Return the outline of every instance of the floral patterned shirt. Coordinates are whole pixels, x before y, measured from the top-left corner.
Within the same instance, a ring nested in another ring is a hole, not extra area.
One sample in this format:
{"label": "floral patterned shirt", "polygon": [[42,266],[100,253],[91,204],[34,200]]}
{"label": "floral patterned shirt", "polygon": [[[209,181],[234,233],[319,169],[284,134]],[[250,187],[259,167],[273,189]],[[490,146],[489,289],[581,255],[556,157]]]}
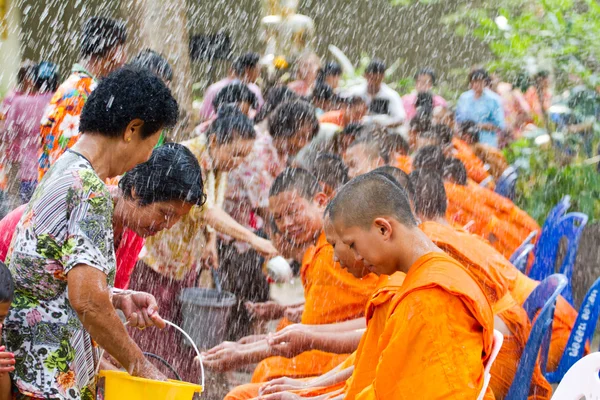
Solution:
{"label": "floral patterned shirt", "polygon": [[7,262],[15,283],[15,297],[4,326],[3,335],[7,350],[15,354],[16,364],[12,379],[21,394],[38,398],[65,399],[91,399],[98,356],[96,347],[69,302],[66,275],[81,263],[96,268],[107,275],[108,285],[113,284],[116,266],[112,223],[113,203],[107,188],[84,157],[70,150],[58,159],[37,188],[18,225],[7,256]]}
{"label": "floral patterned shirt", "polygon": [[74,145],[79,137],[79,118],[84,105],[88,97],[97,85],[96,79],[80,65],[75,64],[68,79],[59,86],[46,109],[42,118],[40,131],[41,139],[41,147],[39,156],[38,175],[39,182],[48,170],[66,150]]}

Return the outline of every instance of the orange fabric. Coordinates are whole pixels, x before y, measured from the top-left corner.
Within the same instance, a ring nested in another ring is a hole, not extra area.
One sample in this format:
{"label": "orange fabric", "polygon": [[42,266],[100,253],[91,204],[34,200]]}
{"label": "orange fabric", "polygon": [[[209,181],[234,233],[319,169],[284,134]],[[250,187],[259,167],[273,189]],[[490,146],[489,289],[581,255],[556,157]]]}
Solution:
{"label": "orange fabric", "polygon": [[333,110],[335,111],[330,111],[325,113],[319,118],[319,122],[322,123],[329,123],[337,125],[341,127],[345,127],[344,124],[344,111],[342,110]]}
{"label": "orange fabric", "polygon": [[[497,398],[502,398],[506,396],[514,378],[521,356],[527,342],[531,328],[531,324],[525,311],[512,295],[510,289],[515,286],[519,272],[511,263],[492,247],[480,238],[463,231],[456,230],[452,227],[434,222],[425,222],[419,228],[439,247],[464,266],[482,288],[492,307],[493,312],[505,323],[512,335],[504,338],[512,345],[502,349],[498,356],[499,364],[494,364],[490,385]],[[549,399],[552,391],[551,387],[542,374],[540,369],[537,365],[534,373],[530,390],[530,395],[538,399]]]}
{"label": "orange fabric", "polygon": [[[564,351],[578,315],[577,311],[561,296],[559,296],[556,305],[552,328],[552,333],[548,358],[547,371],[553,371],[557,368]],[[521,306],[531,293],[540,283],[519,272],[515,286],[512,291],[514,297]],[[586,354],[589,350],[589,344],[586,344]]]}
{"label": "orange fabric", "polygon": [[409,175],[412,171],[412,159],[410,156],[406,155],[398,155],[396,159],[396,164],[395,166],[403,171]]}
{"label": "orange fabric", "polygon": [[[373,292],[377,283],[377,277],[371,274],[361,279],[356,278],[341,267],[334,259],[334,249],[327,241],[323,232],[314,245],[305,252],[302,263],[301,274],[305,295],[305,305],[301,323],[310,325],[328,324],[350,320],[362,317],[365,305],[370,296]],[[337,366],[347,358],[348,354],[336,354],[313,350],[299,355],[290,359],[282,357],[271,357],[264,360],[257,365],[252,378],[253,383],[265,382],[283,376],[298,378],[314,376],[322,374]]]}
{"label": "orange fabric", "polygon": [[452,141],[453,146],[456,151],[453,156],[461,161],[465,167],[469,178],[473,179],[475,182],[480,183],[491,175],[486,170],[483,161],[478,158],[468,144],[462,140],[457,138],[453,138]]}
{"label": "orange fabric", "polygon": [[[477,398],[484,379],[484,364],[491,354],[493,338],[493,316],[491,307],[480,287],[460,264],[444,253],[429,253],[418,259],[410,269],[399,292],[392,297],[384,330],[375,343],[364,344],[363,349],[375,349],[367,354],[358,352],[350,392],[345,398],[352,399],[472,399]],[[375,376],[366,388],[359,384],[365,381],[361,374]],[[364,369],[362,363],[369,363],[377,359],[377,366],[373,369]],[[488,398],[494,398],[492,391],[488,388]],[[369,324],[366,335],[374,324]]]}
{"label": "orange fabric", "polygon": [[483,163],[487,164],[490,168],[488,172],[491,174],[496,181],[500,178],[502,174],[509,166],[509,165],[506,161],[504,156],[500,150],[491,146],[480,143],[474,143],[471,147],[474,153]]}

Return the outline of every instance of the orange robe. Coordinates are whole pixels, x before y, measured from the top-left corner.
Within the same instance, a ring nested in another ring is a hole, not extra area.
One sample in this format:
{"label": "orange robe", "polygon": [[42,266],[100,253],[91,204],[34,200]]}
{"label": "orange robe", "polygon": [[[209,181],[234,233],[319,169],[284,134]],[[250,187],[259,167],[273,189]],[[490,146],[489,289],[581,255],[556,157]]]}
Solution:
{"label": "orange robe", "polygon": [[344,120],[344,111],[342,110],[334,110],[325,113],[319,118],[319,122],[322,123],[329,123],[337,125],[341,127],[345,127]]}
{"label": "orange robe", "polygon": [[[547,371],[553,371],[557,368],[564,351],[578,315],[577,311],[561,296],[559,296],[556,305],[552,327],[552,332],[548,360]],[[522,305],[532,292],[540,283],[532,279],[519,271],[512,293],[517,302]],[[586,353],[589,349],[589,343],[586,347]]]}
{"label": "orange robe", "polygon": [[[392,297],[382,334],[363,345],[363,351],[358,351],[351,385],[345,398],[350,400],[383,399],[476,399],[484,382],[484,365],[491,354],[493,343],[493,316],[491,307],[482,290],[463,266],[444,253],[428,253],[417,260],[411,267],[399,292]],[[485,398],[495,398],[489,387]],[[368,324],[366,336],[373,325]]]}
{"label": "orange robe", "polygon": [[462,140],[457,138],[453,138],[452,141],[453,146],[456,151],[453,156],[458,159],[464,164],[468,177],[478,183],[480,183],[491,175],[486,170],[483,161],[478,158],[468,144]]}
{"label": "orange robe", "polygon": [[[448,225],[441,224],[434,222],[425,222],[419,228],[439,247],[463,265],[480,285],[491,304],[493,312],[506,324],[512,335],[505,338],[503,345],[491,370],[492,377],[490,383],[496,398],[504,398],[508,392],[512,383],[523,351],[527,342],[531,328],[529,319],[525,311],[512,295],[510,289],[515,286],[519,271],[505,258],[492,247],[480,238],[463,231],[458,231]],[[552,391],[551,387],[541,372],[540,368],[536,365],[530,389],[530,396],[537,399],[549,399]]]}
{"label": "orange robe", "polygon": [[[305,296],[305,305],[301,323],[310,325],[328,324],[346,321],[363,317],[365,304],[374,290],[377,282],[377,277],[371,274],[362,279],[355,278],[334,261],[334,249],[327,241],[323,232],[318,239],[316,244],[306,251],[303,258],[301,273]],[[253,383],[265,382],[283,376],[298,378],[320,375],[332,369],[341,363],[347,358],[349,354],[337,354],[324,352],[317,350],[312,350],[301,354],[293,358],[277,357],[269,357],[258,364],[251,379]]]}
{"label": "orange robe", "polygon": [[406,155],[398,155],[396,159],[396,163],[395,167],[400,169],[407,174],[410,174],[412,171],[412,159],[410,156]]}

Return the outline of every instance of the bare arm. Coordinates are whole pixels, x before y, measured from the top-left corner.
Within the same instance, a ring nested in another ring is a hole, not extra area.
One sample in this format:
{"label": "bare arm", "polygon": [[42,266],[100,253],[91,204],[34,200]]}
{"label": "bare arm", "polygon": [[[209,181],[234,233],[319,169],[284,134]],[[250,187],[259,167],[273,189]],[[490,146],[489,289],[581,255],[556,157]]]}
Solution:
{"label": "bare arm", "polygon": [[265,395],[277,393],[294,390],[299,390],[323,387],[327,387],[343,383],[350,378],[354,370],[354,366],[343,369],[341,369],[341,364],[323,375],[310,379],[296,379],[285,377],[274,379],[262,386],[259,391],[261,395]]}
{"label": "bare arm", "polygon": [[274,355],[270,347],[265,339],[245,344],[241,344],[233,342],[226,342],[202,354],[202,360],[205,367],[211,370],[219,372],[225,372],[244,365],[257,363],[268,357]]}
{"label": "bare arm", "polygon": [[304,325],[312,330],[312,331],[322,333],[332,332],[337,333],[351,331],[362,330],[366,329],[366,321],[364,317],[356,319],[338,323],[318,325]]}
{"label": "bare arm", "polygon": [[299,329],[288,329],[289,327],[272,335],[267,340],[274,353],[286,357],[292,357],[309,350],[319,350],[338,354],[351,353],[357,349],[365,329],[354,330],[350,330],[343,332],[315,332],[309,328]]}
{"label": "bare arm", "polygon": [[106,275],[102,271],[84,264],[79,264],[67,274],[69,300],[86,330],[98,344],[119,361],[131,375],[152,379],[165,380],[163,376],[146,360],[141,351],[128,334],[124,326],[117,315],[110,296],[110,290],[107,285]]}

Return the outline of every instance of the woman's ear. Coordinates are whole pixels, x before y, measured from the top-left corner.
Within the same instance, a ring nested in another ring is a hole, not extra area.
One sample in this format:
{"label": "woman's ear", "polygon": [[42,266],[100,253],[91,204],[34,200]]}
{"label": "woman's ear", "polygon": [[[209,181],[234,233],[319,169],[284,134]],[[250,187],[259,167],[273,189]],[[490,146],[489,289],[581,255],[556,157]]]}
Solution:
{"label": "woman's ear", "polygon": [[140,119],[135,119],[130,121],[125,130],[123,136],[123,140],[128,143],[135,139],[140,138],[141,140],[142,134],[142,128],[144,124],[144,121]]}

